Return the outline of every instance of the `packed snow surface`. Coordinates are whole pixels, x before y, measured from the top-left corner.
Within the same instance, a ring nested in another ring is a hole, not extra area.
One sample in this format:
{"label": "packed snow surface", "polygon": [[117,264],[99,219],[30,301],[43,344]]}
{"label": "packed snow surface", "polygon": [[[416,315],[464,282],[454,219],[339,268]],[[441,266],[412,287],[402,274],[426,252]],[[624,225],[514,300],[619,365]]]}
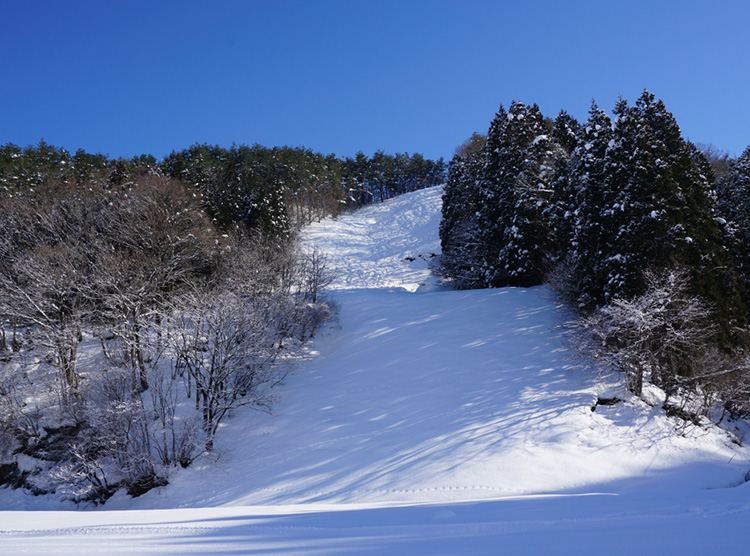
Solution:
{"label": "packed snow surface", "polygon": [[[272,415],[242,410],[223,426],[214,453],[172,477],[170,486],[133,499],[119,493],[100,511],[60,511],[57,501],[0,490],[0,544],[3,554],[452,554],[692,554],[745,553],[750,542],[750,489],[743,479],[750,468],[750,451],[739,444],[745,424],[737,422],[735,434],[711,426],[695,427],[665,416],[660,407],[660,391],[647,389],[643,401],[626,396],[617,378],[572,366],[559,325],[567,317],[546,288],[452,291],[441,286],[429,268],[439,251],[438,228],[442,190],[434,187],[310,226],[304,234],[305,246],[323,248],[336,275],[330,292],[340,307],[339,319],[316,338],[309,356],[279,389],[281,400]],[[628,398],[613,406],[596,405],[598,396]]]}

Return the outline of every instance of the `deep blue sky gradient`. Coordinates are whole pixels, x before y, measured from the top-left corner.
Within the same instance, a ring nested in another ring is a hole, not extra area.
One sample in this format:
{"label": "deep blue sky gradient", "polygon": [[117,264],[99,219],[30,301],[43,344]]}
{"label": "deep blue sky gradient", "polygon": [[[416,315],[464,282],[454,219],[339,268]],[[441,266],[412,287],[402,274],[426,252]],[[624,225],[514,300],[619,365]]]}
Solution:
{"label": "deep blue sky gradient", "polygon": [[609,112],[620,95],[633,103],[645,87],[664,100],[689,140],[714,144],[736,156],[750,143],[750,4],[747,0],[523,1],[260,0],[246,1],[70,1],[0,0],[0,143],[35,144],[41,139],[70,150],[81,148],[115,157],[149,153],[159,157],[197,142],[229,146],[233,143],[300,146],[349,157],[359,151],[413,152],[449,159],[457,146],[474,131],[485,132],[498,106],[516,100],[538,103],[544,114],[553,117],[562,109],[585,121],[592,99]]}

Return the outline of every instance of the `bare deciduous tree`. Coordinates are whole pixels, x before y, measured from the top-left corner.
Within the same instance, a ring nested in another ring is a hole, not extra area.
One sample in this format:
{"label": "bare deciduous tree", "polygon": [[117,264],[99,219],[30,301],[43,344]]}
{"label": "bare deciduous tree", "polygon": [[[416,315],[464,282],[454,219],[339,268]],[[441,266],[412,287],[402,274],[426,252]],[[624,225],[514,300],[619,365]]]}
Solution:
{"label": "bare deciduous tree", "polygon": [[149,391],[155,422],[152,427],[152,446],[160,464],[166,466],[179,465],[187,468],[194,460],[201,451],[198,447],[201,430],[199,419],[195,419],[191,416],[178,416],[177,411],[180,400],[178,389],[178,383],[162,369],[158,366],[153,366],[149,376],[150,387]]}
{"label": "bare deciduous tree", "polygon": [[[16,464],[15,475],[32,488],[65,493],[75,500],[101,502],[123,486],[134,496],[164,482],[172,465],[189,466],[206,448],[210,449],[220,423],[233,409],[247,405],[268,412],[276,398],[273,388],[285,376],[301,345],[330,315],[329,303],[318,293],[329,281],[324,255],[315,252],[302,259],[291,236],[229,230],[223,236],[199,207],[200,199],[175,180],[149,174],[123,183],[89,184],[44,183],[0,205],[0,439],[0,456],[12,460],[16,450],[50,462],[27,477]],[[87,342],[86,357],[79,357],[80,343]],[[185,379],[188,396],[180,387],[177,374]],[[101,341],[101,353],[96,353],[94,339]],[[47,404],[41,410],[28,399]],[[193,395],[198,415],[189,405]]]}
{"label": "bare deciduous tree", "polygon": [[683,271],[674,269],[658,273],[647,272],[646,278],[648,286],[646,293],[633,299],[615,299],[610,304],[579,320],[573,326],[573,338],[579,352],[624,373],[629,390],[641,396],[644,378],[649,378],[652,382],[669,390],[676,377],[688,377],[696,374],[698,364],[706,350],[708,341],[715,335],[710,308],[704,301],[688,292],[688,279]]}
{"label": "bare deciduous tree", "polygon": [[245,299],[231,292],[196,292],[185,298],[177,312],[170,335],[174,356],[194,384],[197,405],[202,413],[204,430],[207,436],[207,449],[211,448],[219,424],[230,411],[242,405],[268,411],[276,398],[270,390],[286,376],[287,368],[284,362],[290,353],[281,349],[281,337],[273,319],[274,307],[272,298]]}
{"label": "bare deciduous tree", "polygon": [[79,374],[77,368],[77,356],[78,346],[82,339],[82,329],[88,308],[86,301],[89,284],[85,261],[73,246],[63,243],[52,246],[42,245],[19,256],[13,266],[13,273],[0,273],[0,285],[5,292],[4,299],[16,322],[33,327],[38,342],[47,349],[59,373],[60,396],[64,406],[71,402],[71,395],[75,394],[79,384]]}

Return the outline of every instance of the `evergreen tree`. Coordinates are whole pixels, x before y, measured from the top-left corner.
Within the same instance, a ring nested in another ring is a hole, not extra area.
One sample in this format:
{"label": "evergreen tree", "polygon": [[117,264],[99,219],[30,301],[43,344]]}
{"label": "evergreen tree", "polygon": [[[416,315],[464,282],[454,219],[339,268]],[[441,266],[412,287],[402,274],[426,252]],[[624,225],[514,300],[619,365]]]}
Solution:
{"label": "evergreen tree", "polygon": [[81,184],[92,180],[96,175],[104,170],[108,165],[108,160],[104,155],[100,154],[91,155],[82,149],[78,149],[72,158],[73,170],[73,176],[75,184]]}
{"label": "evergreen tree", "polygon": [[476,287],[481,284],[480,273],[481,262],[480,237],[477,215],[478,205],[478,194],[477,183],[481,166],[481,153],[475,152],[463,157],[456,154],[449,165],[448,174],[443,196],[442,215],[439,230],[441,242],[441,265],[446,276],[452,279],[453,286],[461,290]]}
{"label": "evergreen tree", "polygon": [[[590,307],[607,304],[614,298],[630,298],[645,292],[644,272],[649,269],[684,267],[691,270],[691,283],[695,292],[714,304],[724,335],[740,316],[736,308],[742,306],[736,281],[732,273],[727,271],[727,255],[721,243],[721,230],[716,221],[709,180],[696,161],[694,150],[682,137],[674,118],[652,94],[645,91],[632,108],[621,100],[614,109],[615,116],[600,175],[595,172],[596,182],[591,182],[592,172],[579,173],[581,198],[588,201],[579,204],[581,215],[577,259],[584,281],[581,300]],[[590,151],[602,148],[607,135],[596,142],[583,142],[583,149]]]}
{"label": "evergreen tree", "polygon": [[507,112],[501,106],[489,130],[485,146],[480,189],[479,222],[483,247],[483,282],[490,287],[539,285],[544,278],[552,257],[551,232],[543,217],[549,198],[549,182],[551,178],[551,168],[548,164],[551,150],[550,137],[546,134],[544,119],[536,105],[528,106],[515,101]]}
{"label": "evergreen tree", "polygon": [[562,238],[560,244],[568,247],[566,253],[572,257],[576,280],[574,286],[579,290],[577,295],[581,309],[590,308],[600,302],[606,276],[603,266],[604,262],[610,251],[609,239],[603,227],[602,217],[605,201],[608,196],[605,169],[607,151],[612,141],[612,122],[608,115],[593,102],[589,112],[589,120],[580,128],[578,143],[571,156],[568,190],[571,195],[571,204],[568,215],[570,230],[568,238]]}
{"label": "evergreen tree", "polygon": [[581,125],[565,111],[561,111],[553,124],[552,137],[557,145],[557,156],[552,158],[551,181],[552,194],[546,216],[553,231],[557,249],[556,258],[558,262],[568,259],[572,246],[574,227],[575,203],[575,195],[570,174],[571,170],[571,157],[578,143]]}
{"label": "evergreen tree", "polygon": [[727,240],[731,248],[736,268],[744,280],[746,287],[750,285],[750,146],[736,160],[731,163],[728,172],[717,184],[718,212],[722,222],[728,222],[727,231]]}
{"label": "evergreen tree", "polygon": [[577,120],[568,114],[565,110],[561,110],[556,119],[554,120],[552,130],[552,138],[570,155],[574,151],[578,143],[580,131],[580,125]]}

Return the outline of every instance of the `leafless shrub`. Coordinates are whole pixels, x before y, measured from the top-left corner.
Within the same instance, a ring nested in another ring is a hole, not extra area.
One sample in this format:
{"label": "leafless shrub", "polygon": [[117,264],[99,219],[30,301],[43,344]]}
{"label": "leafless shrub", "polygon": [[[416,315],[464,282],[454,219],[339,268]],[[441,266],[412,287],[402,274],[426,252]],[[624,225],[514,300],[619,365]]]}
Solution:
{"label": "leafless shrub", "polygon": [[608,305],[587,316],[582,317],[574,324],[572,337],[578,352],[624,373],[628,389],[640,397],[645,378],[669,391],[680,385],[680,378],[694,376],[709,342],[715,333],[710,307],[701,299],[688,293],[688,281],[685,272],[674,269],[659,273],[646,273],[648,287],[646,293],[633,299],[615,299]]}
{"label": "leafless shrub", "polygon": [[150,387],[149,392],[155,421],[151,426],[152,446],[156,457],[161,465],[165,467],[177,465],[188,467],[201,452],[200,446],[201,432],[200,420],[192,415],[177,415],[180,398],[178,384],[169,374],[156,365],[151,371],[149,378]]}
{"label": "leafless shrub", "polygon": [[[291,237],[236,230],[220,235],[195,198],[179,182],[156,175],[143,175],[104,187],[95,184],[47,183],[6,200],[0,210],[0,371],[15,370],[22,359],[32,361],[33,374],[22,391],[0,376],[0,459],[19,449],[46,462],[29,482],[39,491],[64,493],[74,500],[102,502],[120,487],[135,496],[165,481],[171,466],[189,466],[213,441],[220,423],[233,410],[244,405],[268,412],[278,396],[272,388],[284,378],[302,345],[331,315],[331,305],[320,292],[331,282],[324,255],[317,250],[302,257]],[[55,444],[50,454],[35,451],[33,442]],[[51,419],[56,441],[42,426]],[[86,358],[78,356],[82,342],[87,342]],[[101,344],[101,353],[93,353],[94,340]],[[48,405],[25,404],[29,397]]]}
{"label": "leafless shrub", "polygon": [[101,488],[106,485],[131,487],[155,476],[154,462],[152,457],[150,429],[151,417],[140,397],[133,393],[130,373],[127,369],[112,367],[90,377],[87,383],[86,416],[86,427],[81,435],[79,450],[74,453],[74,461],[80,466],[98,470],[92,477],[94,487]]}
{"label": "leafless shrub", "polygon": [[17,385],[18,379],[17,374],[11,370],[10,366],[0,363],[0,463],[5,462],[19,446],[19,434],[24,415],[23,410],[23,399],[19,394]]}
{"label": "leafless shrub", "polygon": [[335,281],[336,276],[329,266],[326,254],[320,248],[315,247],[308,252],[304,253],[299,257],[300,261],[299,266],[299,292],[305,300],[314,304],[318,302],[318,295]]}
{"label": "leafless shrub", "polygon": [[577,271],[576,266],[569,257],[558,262],[550,271],[547,276],[547,285],[551,288],[558,300],[565,304],[565,306],[574,310],[578,311],[578,285],[581,279],[580,273]]}
{"label": "leafless shrub", "polygon": [[197,291],[185,297],[177,308],[170,333],[170,339],[174,357],[194,386],[196,408],[201,410],[204,431],[207,437],[207,449],[211,449],[218,426],[229,412],[241,406],[250,406],[256,409],[268,411],[276,399],[271,389],[283,379],[287,372],[284,357],[290,355],[282,350],[283,337],[276,324],[279,317],[275,312],[284,308],[273,302],[273,298],[245,299],[232,292]]}
{"label": "leafless shrub", "polygon": [[695,147],[703,153],[710,165],[716,179],[724,177],[728,172],[732,160],[730,154],[726,151],[720,149],[712,144],[696,143]]}

